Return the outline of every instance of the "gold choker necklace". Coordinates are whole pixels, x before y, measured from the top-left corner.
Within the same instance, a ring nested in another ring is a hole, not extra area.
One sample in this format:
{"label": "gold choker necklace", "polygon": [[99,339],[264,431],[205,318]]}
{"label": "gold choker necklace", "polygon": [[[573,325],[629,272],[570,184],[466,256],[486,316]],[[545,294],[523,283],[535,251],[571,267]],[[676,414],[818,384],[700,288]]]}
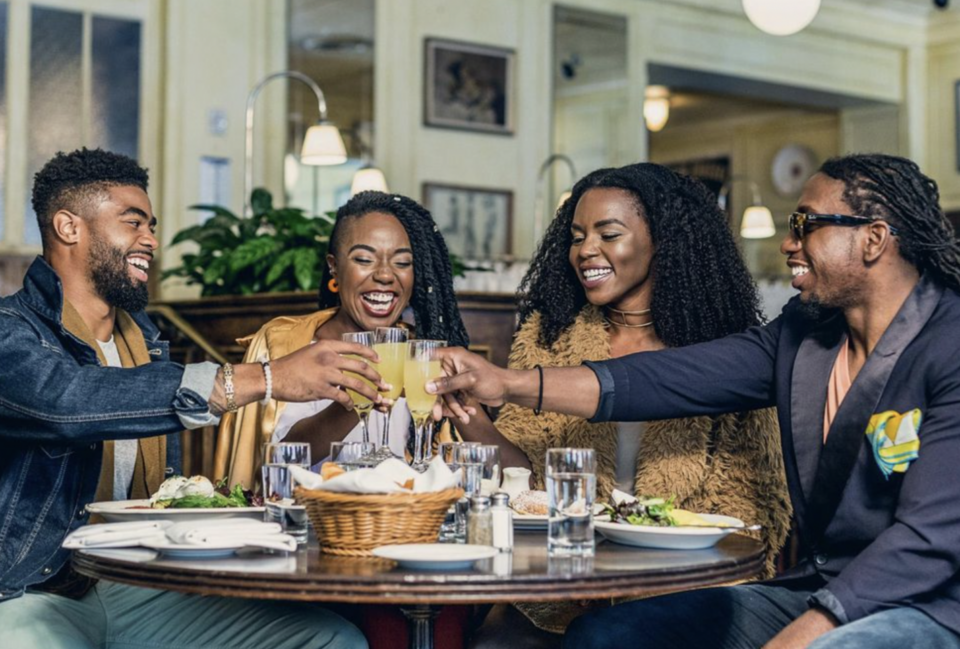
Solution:
{"label": "gold choker necklace", "polygon": [[620,310],[610,307],[606,307],[607,310],[620,315],[623,322],[617,322],[604,315],[604,319],[609,325],[626,328],[643,328],[651,326],[653,323],[652,319],[651,321],[639,324],[630,324],[626,322],[626,315],[634,315],[638,316],[643,315],[647,315],[651,313],[651,309],[648,309],[636,311],[626,311]]}

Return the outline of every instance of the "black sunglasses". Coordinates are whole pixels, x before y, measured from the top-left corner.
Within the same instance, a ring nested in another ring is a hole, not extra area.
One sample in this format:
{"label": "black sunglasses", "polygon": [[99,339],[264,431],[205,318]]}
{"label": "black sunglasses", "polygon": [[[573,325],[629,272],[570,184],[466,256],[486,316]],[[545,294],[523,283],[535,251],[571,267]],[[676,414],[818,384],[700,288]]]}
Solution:
{"label": "black sunglasses", "polygon": [[[805,213],[801,212],[793,212],[789,218],[789,227],[792,234],[797,240],[802,240],[805,234],[813,225],[833,225],[851,227],[855,227],[882,220],[880,217],[870,217],[854,215]],[[888,225],[891,234],[899,235],[897,228]]]}

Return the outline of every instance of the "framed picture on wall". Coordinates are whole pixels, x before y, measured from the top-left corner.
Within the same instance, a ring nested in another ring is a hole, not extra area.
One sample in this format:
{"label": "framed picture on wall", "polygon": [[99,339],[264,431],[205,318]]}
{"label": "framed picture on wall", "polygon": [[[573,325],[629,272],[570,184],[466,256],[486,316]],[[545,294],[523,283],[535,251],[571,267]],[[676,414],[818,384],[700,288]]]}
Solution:
{"label": "framed picture on wall", "polygon": [[432,214],[445,240],[449,250],[467,260],[481,260],[498,259],[512,253],[512,210],[513,196],[511,191],[431,183],[423,183],[423,204]]}
{"label": "framed picture on wall", "polygon": [[462,129],[512,136],[514,129],[513,105],[514,101],[514,50],[432,38],[425,41],[424,110],[424,125],[434,127]]}

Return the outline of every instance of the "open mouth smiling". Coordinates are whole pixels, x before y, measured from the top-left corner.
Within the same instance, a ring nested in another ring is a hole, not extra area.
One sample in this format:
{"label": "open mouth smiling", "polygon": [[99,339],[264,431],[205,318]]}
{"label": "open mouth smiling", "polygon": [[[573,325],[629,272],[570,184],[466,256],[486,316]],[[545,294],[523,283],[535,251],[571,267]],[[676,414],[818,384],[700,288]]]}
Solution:
{"label": "open mouth smiling", "polygon": [[600,284],[613,274],[613,269],[610,267],[590,267],[581,269],[581,276],[585,287],[590,288],[594,287]]}
{"label": "open mouth smiling", "polygon": [[395,293],[387,291],[372,291],[361,294],[361,301],[365,309],[372,315],[381,317],[389,314],[393,309],[398,299]]}

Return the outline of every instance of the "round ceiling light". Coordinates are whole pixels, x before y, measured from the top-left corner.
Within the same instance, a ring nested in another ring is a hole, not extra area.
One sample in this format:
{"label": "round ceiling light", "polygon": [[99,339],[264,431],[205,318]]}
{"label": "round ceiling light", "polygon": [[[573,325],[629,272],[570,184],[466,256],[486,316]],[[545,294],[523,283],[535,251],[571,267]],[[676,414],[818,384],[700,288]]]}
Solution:
{"label": "round ceiling light", "polygon": [[771,35],[783,36],[796,33],[808,26],[817,14],[822,0],[742,0],[742,6],[749,20],[758,28]]}

